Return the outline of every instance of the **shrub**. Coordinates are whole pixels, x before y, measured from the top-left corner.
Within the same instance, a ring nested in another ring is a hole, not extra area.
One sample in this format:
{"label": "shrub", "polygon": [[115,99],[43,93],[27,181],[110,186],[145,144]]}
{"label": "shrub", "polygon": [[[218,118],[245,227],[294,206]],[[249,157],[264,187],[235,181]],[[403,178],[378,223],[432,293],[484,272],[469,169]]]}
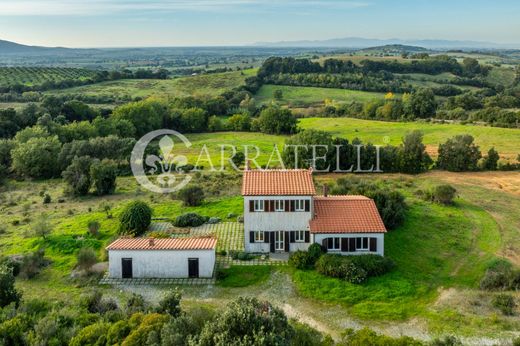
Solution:
{"label": "shrub", "polygon": [[164,313],[169,315],[175,317],[179,316],[181,312],[180,304],[181,298],[181,293],[177,290],[170,290],[161,300],[157,309],[157,313]]}
{"label": "shrub", "polygon": [[437,166],[441,169],[458,172],[465,171],[475,171],[478,167],[478,162],[482,156],[478,146],[474,145],[474,138],[470,135],[458,135],[453,138],[448,139],[445,144],[439,144]]}
{"label": "shrub", "polygon": [[92,266],[98,262],[98,260],[95,252],[94,249],[88,247],[84,247],[79,250],[76,259],[77,257],[77,267],[82,270],[89,270]]}
{"label": "shrub", "polygon": [[178,192],[178,196],[183,202],[185,206],[198,206],[202,204],[204,200],[204,191],[200,186],[196,185],[191,185],[183,188]]}
{"label": "shrub", "polygon": [[310,265],[314,266],[316,262],[321,256],[323,254],[323,250],[320,244],[314,243],[310,245],[308,249],[308,253]]}
{"label": "shrub", "polygon": [[367,273],[364,269],[357,265],[353,262],[349,261],[344,261],[339,269],[343,272],[343,279],[351,283],[355,284],[359,284],[365,282],[368,277]]}
{"label": "shrub", "polygon": [[133,293],[128,299],[125,306],[125,310],[128,315],[133,314],[137,312],[142,312],[146,311],[147,307],[146,306],[146,302],[142,296],[138,294]]}
{"label": "shrub", "polygon": [[124,209],[120,216],[119,234],[132,234],[138,236],[144,234],[148,228],[151,222],[152,210],[145,202],[137,201],[133,201],[128,204]]}
{"label": "shrub", "polygon": [[344,278],[344,273],[341,269],[342,264],[343,264],[346,257],[336,254],[330,255],[332,254],[326,254],[321,256],[316,263],[316,270],[321,274],[332,277],[340,278]]}
{"label": "shrub", "polygon": [[252,255],[246,252],[242,251],[240,251],[230,250],[229,253],[230,257],[234,260],[241,260],[245,261],[250,260],[254,257]]}
{"label": "shrub", "polygon": [[73,195],[78,196],[82,196],[88,194],[91,186],[90,168],[92,164],[93,160],[88,156],[83,156],[81,157],[75,157],[70,165],[62,173],[63,178],[68,185]]}
{"label": "shrub", "polygon": [[103,299],[102,292],[95,290],[88,293],[83,294],[80,298],[80,306],[84,308],[91,313],[99,313],[103,314],[109,311],[117,310],[117,304],[113,300],[109,299]]}
{"label": "shrub", "polygon": [[106,323],[99,322],[88,326],[80,330],[77,335],[72,338],[70,342],[70,346],[95,345],[102,345],[106,343],[106,334],[109,329],[109,325],[110,324]]}
{"label": "shrub", "polygon": [[520,290],[520,270],[514,270],[516,271],[512,271],[510,275],[510,281],[509,285],[510,289],[515,290]]}
{"label": "shrub", "polygon": [[244,164],[245,160],[245,155],[243,152],[239,151],[235,153],[235,154],[231,159],[235,166],[239,167]]}
{"label": "shrub", "polygon": [[514,314],[514,310],[516,306],[516,304],[512,295],[508,294],[498,294],[493,298],[492,303],[494,307],[499,309],[504,315],[506,315],[510,316]]}
{"label": "shrub", "polygon": [[453,204],[453,200],[455,197],[456,193],[456,189],[451,186],[452,185],[440,185],[436,186],[433,190],[432,197],[435,202],[447,205]]}
{"label": "shrub", "polygon": [[40,273],[41,269],[49,263],[44,257],[44,249],[40,249],[32,253],[23,256],[20,266],[20,271],[19,276],[26,279],[30,279],[34,277]]}
{"label": "shrub", "polygon": [[498,166],[498,162],[500,158],[499,153],[492,147],[488,152],[486,157],[484,158],[483,167],[486,170],[490,170],[494,171],[497,170]]}
{"label": "shrub", "polygon": [[50,195],[46,193],[43,198],[43,204],[47,204],[51,203],[51,197]]}
{"label": "shrub", "polygon": [[394,338],[389,336],[379,334],[365,327],[365,328],[356,331],[352,329],[348,329],[344,332],[342,336],[341,345],[356,346],[360,345],[381,346],[422,346],[423,343],[410,337],[404,336],[398,338]]}
{"label": "shrub", "polygon": [[208,217],[200,215],[196,213],[186,213],[179,216],[173,221],[173,225],[177,227],[196,227],[201,225],[205,223],[208,219]]}
{"label": "shrub", "polygon": [[520,346],[520,337],[516,338],[513,340],[513,346]]}
{"label": "shrub", "polygon": [[437,338],[435,339],[431,342],[431,346],[461,346],[463,345],[461,341],[457,338],[454,336],[446,336],[442,338]]}
{"label": "shrub", "polygon": [[100,224],[97,220],[92,220],[88,222],[88,230],[91,235],[95,237],[99,234]]}
{"label": "shrub", "polygon": [[511,275],[512,267],[511,263],[505,260],[497,260],[489,265],[484,276],[480,282],[480,288],[486,290],[503,290],[508,288],[510,284],[510,279]]}
{"label": "shrub", "polygon": [[350,256],[352,262],[361,268],[366,271],[368,277],[380,276],[385,274],[391,271],[395,266],[394,262],[388,257],[383,257],[379,255],[371,254],[366,255]]}
{"label": "shrub", "polygon": [[13,303],[17,306],[19,304],[21,297],[21,293],[18,292],[15,287],[15,278],[13,274],[13,269],[5,265],[0,265],[0,308],[2,308],[12,303]]}
{"label": "shrub", "polygon": [[310,267],[311,265],[311,259],[308,252],[299,250],[290,254],[288,264],[297,269],[306,269]]}

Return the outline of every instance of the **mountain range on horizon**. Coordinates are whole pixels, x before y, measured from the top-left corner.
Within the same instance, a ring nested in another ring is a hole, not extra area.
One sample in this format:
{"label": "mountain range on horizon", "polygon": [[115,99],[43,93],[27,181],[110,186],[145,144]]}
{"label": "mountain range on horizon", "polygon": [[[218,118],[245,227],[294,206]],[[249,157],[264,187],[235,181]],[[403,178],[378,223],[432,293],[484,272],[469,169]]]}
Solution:
{"label": "mountain range on horizon", "polygon": [[395,39],[374,39],[358,37],[348,37],[344,38],[340,38],[321,40],[308,40],[290,41],[268,42],[258,42],[254,44],[255,46],[274,47],[326,48],[358,48],[362,49],[376,46],[395,45],[417,46],[432,49],[516,49],[520,48],[520,44],[502,44],[491,42],[480,41],[462,40],[428,39],[406,40],[394,38]]}
{"label": "mountain range on horizon", "polygon": [[[392,45],[397,45],[421,47],[429,49],[449,50],[452,49],[519,49],[520,45],[508,44],[499,44],[491,42],[475,41],[439,40],[434,39],[414,40],[390,39],[372,39],[357,37],[349,37],[347,38],[342,38],[323,40],[310,40],[290,41],[268,42],[259,42],[249,45],[237,46],[242,47],[295,48],[341,48],[362,49]],[[92,52],[97,50],[110,49],[122,50],[127,49],[144,49],[153,47],[140,47],[88,48],[45,47],[43,46],[27,45],[0,39],[0,54],[62,54],[84,52]],[[160,48],[177,48],[173,46],[171,47],[157,47]]]}

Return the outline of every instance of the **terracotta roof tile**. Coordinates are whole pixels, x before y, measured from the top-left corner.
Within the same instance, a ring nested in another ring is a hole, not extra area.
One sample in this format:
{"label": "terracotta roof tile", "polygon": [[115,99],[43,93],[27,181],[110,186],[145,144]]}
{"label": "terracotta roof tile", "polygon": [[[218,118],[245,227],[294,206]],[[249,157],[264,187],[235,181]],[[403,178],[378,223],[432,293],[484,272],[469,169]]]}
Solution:
{"label": "terracotta roof tile", "polygon": [[247,196],[285,195],[315,195],[316,192],[312,177],[312,170],[307,170],[302,169],[298,170],[248,170],[244,171],[242,189],[242,195]]}
{"label": "terracotta roof tile", "polygon": [[380,216],[374,201],[368,197],[362,196],[333,196],[323,197],[314,197],[314,218],[309,222],[311,233],[385,233],[386,229]]}
{"label": "terracotta roof tile", "polygon": [[217,238],[209,237],[200,237],[198,238],[166,238],[162,239],[146,238],[120,238],[111,243],[106,249],[109,250],[208,250],[216,248]]}

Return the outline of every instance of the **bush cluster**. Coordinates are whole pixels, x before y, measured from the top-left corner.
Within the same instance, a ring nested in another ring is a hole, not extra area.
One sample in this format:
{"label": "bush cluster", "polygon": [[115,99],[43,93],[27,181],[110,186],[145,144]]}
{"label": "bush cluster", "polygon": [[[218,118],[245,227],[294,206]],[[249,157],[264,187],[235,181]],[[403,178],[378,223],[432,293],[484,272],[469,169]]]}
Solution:
{"label": "bush cluster", "polygon": [[498,294],[493,298],[492,303],[494,307],[499,309],[504,315],[508,315],[509,316],[514,315],[514,309],[516,308],[517,304],[516,304],[513,296],[509,294]]}
{"label": "bush cluster", "polygon": [[520,289],[520,269],[514,269],[512,265],[509,261],[500,259],[502,260],[497,260],[491,263],[489,266],[480,282],[480,288],[486,290],[516,290]]}
{"label": "bush cluster", "polygon": [[323,251],[320,245],[316,243],[312,243],[309,247],[307,251],[303,251],[299,250],[290,254],[289,259],[289,265],[297,269],[308,269],[313,267],[317,261],[322,255]]}
{"label": "bush cluster", "polygon": [[201,225],[205,223],[209,220],[209,217],[200,215],[196,213],[185,213],[175,218],[173,222],[173,225],[177,227],[196,227]]}
{"label": "bush cluster", "polygon": [[320,273],[327,276],[344,279],[349,282],[358,284],[363,282],[370,277],[379,276],[389,272],[394,267],[394,263],[388,258],[377,255],[368,254],[370,255],[343,256],[338,254],[326,254],[321,256],[316,263],[316,270]]}

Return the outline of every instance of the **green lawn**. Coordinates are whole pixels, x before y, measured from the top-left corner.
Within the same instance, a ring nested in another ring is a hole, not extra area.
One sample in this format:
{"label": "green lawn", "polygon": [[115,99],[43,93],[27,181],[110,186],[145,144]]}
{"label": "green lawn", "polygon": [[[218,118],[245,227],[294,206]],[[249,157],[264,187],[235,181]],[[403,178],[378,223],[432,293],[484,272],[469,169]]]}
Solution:
{"label": "green lawn", "polygon": [[226,269],[222,269],[222,273],[224,276],[224,278],[218,281],[218,285],[224,287],[243,287],[260,284],[266,281],[269,277],[273,268],[269,266],[232,266]]}
{"label": "green lawn", "polygon": [[239,71],[201,75],[162,80],[150,79],[135,79],[111,81],[59,90],[53,90],[46,93],[59,95],[64,94],[75,94],[80,93],[87,96],[106,96],[118,98],[133,98],[137,97],[144,98],[151,96],[165,97],[166,98],[192,96],[216,96],[226,91],[236,87],[242,85],[247,77],[254,73],[254,70],[246,70],[244,71]]}
{"label": "green lawn", "polygon": [[471,125],[451,124],[437,124],[422,122],[391,122],[377,121],[349,118],[306,118],[299,121],[300,128],[322,130],[330,132],[334,135],[352,139],[357,137],[366,142],[371,142],[377,145],[384,145],[388,144],[397,145],[401,143],[402,138],[407,132],[418,129],[424,133],[424,143],[429,146],[432,153],[436,154],[438,145],[444,142],[449,138],[459,134],[471,134],[483,152],[494,146],[503,157],[515,158],[520,152],[520,130]]}
{"label": "green lawn", "polygon": [[404,225],[386,234],[385,239],[385,255],[396,262],[396,270],[381,277],[369,279],[367,283],[360,285],[351,284],[338,279],[327,278],[313,271],[296,271],[294,278],[295,284],[302,295],[316,299],[345,304],[353,314],[364,319],[399,320],[425,314],[428,306],[436,296],[439,287],[477,288],[486,266],[494,258],[501,245],[500,235],[498,226],[491,216],[483,210],[462,200],[457,200],[456,206],[442,206],[419,200],[408,195],[409,208]]}
{"label": "green lawn", "polygon": [[385,94],[381,93],[329,88],[309,87],[286,86],[270,85],[263,85],[255,95],[255,99],[262,104],[269,103],[274,100],[274,90],[281,90],[283,94],[283,98],[275,102],[284,105],[288,105],[292,107],[303,107],[315,105],[323,105],[325,99],[329,99],[336,102],[341,103],[356,101],[365,102],[374,99],[382,99]]}

